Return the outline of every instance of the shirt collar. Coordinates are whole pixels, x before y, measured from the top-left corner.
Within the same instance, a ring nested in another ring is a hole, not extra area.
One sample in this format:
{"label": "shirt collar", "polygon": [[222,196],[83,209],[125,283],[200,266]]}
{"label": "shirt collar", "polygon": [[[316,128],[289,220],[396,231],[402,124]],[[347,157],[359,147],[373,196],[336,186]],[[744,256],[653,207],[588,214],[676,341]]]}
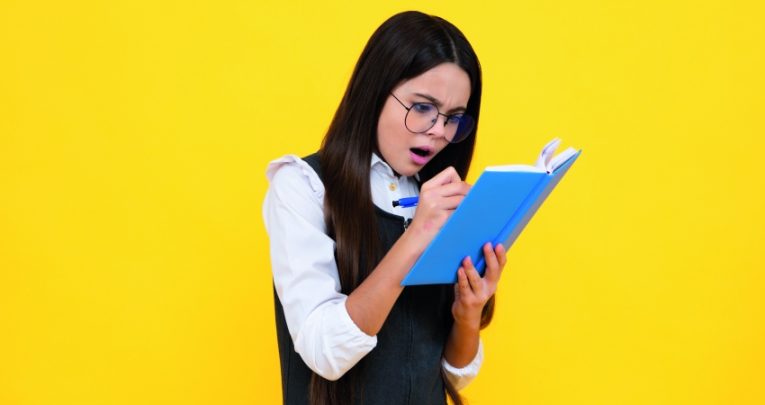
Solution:
{"label": "shirt collar", "polygon": [[[395,177],[395,174],[393,170],[376,152],[372,154],[371,162],[370,167],[371,165],[372,170],[381,170],[389,176],[391,177]],[[417,181],[419,183],[419,172],[412,177]]]}

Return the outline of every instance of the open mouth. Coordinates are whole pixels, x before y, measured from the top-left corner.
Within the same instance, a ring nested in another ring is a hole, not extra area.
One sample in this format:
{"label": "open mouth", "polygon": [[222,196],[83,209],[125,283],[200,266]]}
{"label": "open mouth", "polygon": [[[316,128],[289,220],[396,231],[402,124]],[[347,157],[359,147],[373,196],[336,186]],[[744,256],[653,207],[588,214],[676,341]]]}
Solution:
{"label": "open mouth", "polygon": [[415,147],[410,149],[410,157],[412,161],[417,165],[421,166],[427,164],[433,154],[433,150],[428,147]]}
{"label": "open mouth", "polygon": [[428,149],[420,148],[410,148],[411,151],[415,154],[422,157],[426,157],[430,155],[431,153],[432,152]]}

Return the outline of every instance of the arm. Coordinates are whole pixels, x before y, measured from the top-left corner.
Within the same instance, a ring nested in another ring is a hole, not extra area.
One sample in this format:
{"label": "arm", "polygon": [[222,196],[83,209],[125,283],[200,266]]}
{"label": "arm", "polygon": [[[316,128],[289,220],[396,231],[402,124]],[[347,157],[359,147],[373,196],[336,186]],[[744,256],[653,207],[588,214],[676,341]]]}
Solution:
{"label": "arm", "polygon": [[[484,247],[484,252],[487,267],[485,277],[481,278],[468,256],[463,262],[463,266],[458,270],[458,281],[455,285],[455,299],[452,309],[454,323],[445,348],[444,359],[452,368],[462,368],[468,366],[473,366],[468,379],[460,385],[466,385],[476,372],[481,360],[479,333],[483,308],[486,303],[495,293],[499,279],[506,262],[506,252],[500,243],[493,250],[488,242]],[[447,371],[456,377],[466,377],[463,375],[456,375],[456,371],[446,367]]]}
{"label": "arm", "polygon": [[304,162],[296,156],[289,156],[271,163],[268,173],[270,184],[263,206],[264,222],[269,235],[270,255],[275,289],[283,308],[286,322],[295,350],[310,369],[328,380],[338,379],[376,346],[377,339],[362,332],[349,317],[345,307],[346,295],[340,293],[340,282],[334,257],[334,241],[326,235],[323,211],[323,185],[314,171]]}
{"label": "arm", "polygon": [[377,335],[402,290],[401,281],[427,246],[462,200],[469,190],[469,185],[461,181],[455,169],[449,167],[424,184],[421,189],[417,210],[412,223],[407,230],[370,274],[349,296],[345,304],[350,316],[359,328],[369,335]]}
{"label": "arm", "polygon": [[[400,281],[440,226],[437,221],[441,211],[454,209],[467,191],[468,186],[464,183],[449,185],[458,175],[438,175],[446,183],[429,182],[423,185],[421,196],[425,201],[408,230],[365,281],[349,296],[340,293],[340,283],[334,256],[334,241],[326,235],[323,213],[323,186],[313,170],[297,157],[274,162],[268,172],[271,183],[263,207],[264,218],[270,241],[270,253],[276,290],[283,307],[288,328],[296,351],[311,370],[329,380],[338,379],[376,346],[376,335],[401,291]],[[441,191],[441,185],[449,186]],[[448,218],[448,210],[442,219]]]}

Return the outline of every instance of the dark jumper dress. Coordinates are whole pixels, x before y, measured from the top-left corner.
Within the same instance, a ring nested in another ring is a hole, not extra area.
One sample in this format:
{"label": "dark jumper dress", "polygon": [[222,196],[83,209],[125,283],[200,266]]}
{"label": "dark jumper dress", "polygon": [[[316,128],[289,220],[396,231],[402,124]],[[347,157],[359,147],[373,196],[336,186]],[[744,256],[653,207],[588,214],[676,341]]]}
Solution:
{"label": "dark jumper dress", "polygon": [[[448,285],[406,287],[396,302],[377,336],[377,346],[353,367],[362,369],[358,381],[361,386],[356,387],[356,404],[377,405],[414,404],[418,405],[437,404],[446,404],[445,389],[441,374],[441,361],[444,348],[452,326],[451,307],[453,300],[453,287]],[[282,379],[283,403],[287,405],[307,405],[309,387],[312,373],[295,351],[286,323],[282,305],[274,291],[277,333]],[[386,253],[404,232],[405,219],[375,207],[376,219],[383,249]],[[303,159],[322,177],[318,155],[314,154]]]}

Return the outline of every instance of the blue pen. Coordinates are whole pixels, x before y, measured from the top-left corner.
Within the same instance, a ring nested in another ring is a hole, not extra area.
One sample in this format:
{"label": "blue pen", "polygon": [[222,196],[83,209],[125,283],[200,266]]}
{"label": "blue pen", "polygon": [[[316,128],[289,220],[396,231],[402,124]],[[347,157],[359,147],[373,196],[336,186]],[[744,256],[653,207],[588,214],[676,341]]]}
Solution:
{"label": "blue pen", "polygon": [[395,207],[399,206],[403,208],[413,207],[417,205],[418,201],[418,197],[416,196],[414,197],[406,197],[392,202],[393,207]]}

